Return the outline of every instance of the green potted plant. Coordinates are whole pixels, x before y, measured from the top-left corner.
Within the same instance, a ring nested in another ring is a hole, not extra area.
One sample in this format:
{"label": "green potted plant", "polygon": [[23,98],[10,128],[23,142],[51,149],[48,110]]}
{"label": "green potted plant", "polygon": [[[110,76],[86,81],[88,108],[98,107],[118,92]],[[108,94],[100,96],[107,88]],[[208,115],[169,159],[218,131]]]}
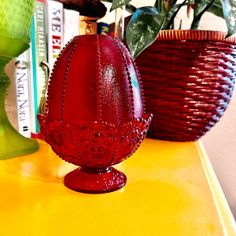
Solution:
{"label": "green potted plant", "polygon": [[[236,37],[231,36],[236,30],[236,1],[201,0],[183,0],[182,4],[174,0],[157,0],[154,7],[143,7],[136,9],[126,28],[126,42],[132,55],[136,60],[143,82],[147,109],[155,115],[150,130],[149,135],[155,138],[177,141],[191,141],[196,140],[206,133],[220,119],[228,105],[233,91],[236,71]],[[203,14],[208,11],[212,12],[226,20],[228,31],[227,33],[215,31],[196,30]],[[178,12],[183,6],[187,6],[187,11],[193,11],[193,19],[190,30],[173,30],[174,20]],[[127,0],[119,1],[113,0],[112,10],[125,4],[130,4],[131,1]]]}
{"label": "green potted plant", "polygon": [[117,9],[121,7],[126,6],[127,10],[133,15],[129,23],[126,28],[126,35],[125,39],[126,43],[129,48],[132,55],[135,58],[144,50],[152,44],[156,39],[161,30],[170,30],[174,28],[174,22],[175,18],[178,13],[183,7],[187,6],[186,19],[187,21],[187,16],[192,9],[193,12],[193,18],[191,24],[191,29],[194,30],[198,28],[200,20],[204,13],[210,12],[225,19],[228,31],[226,37],[230,37],[232,35],[236,32],[236,10],[234,10],[236,7],[236,0],[225,1],[227,0],[184,0],[180,3],[175,0],[156,0],[154,6],[146,6],[137,8],[130,4],[131,0],[105,0],[112,3],[111,11]]}

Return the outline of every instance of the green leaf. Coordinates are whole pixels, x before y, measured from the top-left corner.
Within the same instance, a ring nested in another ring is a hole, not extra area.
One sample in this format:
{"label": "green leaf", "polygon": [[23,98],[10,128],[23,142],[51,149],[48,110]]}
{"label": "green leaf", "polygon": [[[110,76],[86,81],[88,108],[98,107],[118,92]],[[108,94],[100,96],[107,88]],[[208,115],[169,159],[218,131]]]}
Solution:
{"label": "green leaf", "polygon": [[201,13],[206,6],[207,5],[207,1],[205,0],[195,0],[194,3],[194,17],[195,17]]}
{"label": "green leaf", "polygon": [[[223,18],[224,16],[223,17],[223,12],[221,0],[215,0],[211,7],[208,9],[208,12],[210,12],[216,15],[217,16],[218,16]],[[207,3],[211,2],[209,1],[211,0],[207,0]]]}
{"label": "green leaf", "polygon": [[158,11],[158,12],[162,12],[163,10],[163,0],[156,0],[154,6]]}
{"label": "green leaf", "polygon": [[[137,8],[131,4],[127,3],[129,4],[126,4],[126,11],[130,13],[131,14],[133,14],[136,10]],[[114,1],[112,0],[102,0],[103,2],[107,2],[111,3]]]}
{"label": "green leaf", "polygon": [[132,1],[130,0],[113,0],[112,3],[112,5],[110,11],[114,10],[120,7],[124,6],[130,2]]}
{"label": "green leaf", "polygon": [[224,18],[226,22],[227,28],[228,29],[227,36],[228,37],[230,36],[236,32],[236,0],[222,0],[223,12]]}
{"label": "green leaf", "polygon": [[155,40],[159,32],[162,28],[165,21],[166,15],[166,13],[158,13],[157,9],[154,7],[143,7],[136,10],[136,11],[132,17],[128,25],[127,24],[126,35],[126,42],[130,50],[132,56],[135,58],[145,49],[152,44]]}

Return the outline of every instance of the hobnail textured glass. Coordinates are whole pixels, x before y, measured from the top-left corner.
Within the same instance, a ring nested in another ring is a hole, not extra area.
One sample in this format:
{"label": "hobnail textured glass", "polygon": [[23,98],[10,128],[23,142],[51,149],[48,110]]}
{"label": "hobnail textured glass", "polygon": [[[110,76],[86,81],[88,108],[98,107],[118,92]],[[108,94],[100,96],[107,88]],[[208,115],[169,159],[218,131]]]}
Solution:
{"label": "hobnail textured glass", "polygon": [[75,37],[65,48],[55,64],[50,81],[48,93],[48,113],[44,116],[39,116],[41,127],[42,136],[52,147],[55,152],[63,159],[81,167],[65,176],[64,182],[66,186],[74,190],[83,192],[96,193],[109,192],[120,188],[126,184],[126,176],[121,172],[111,167],[111,166],[124,160],[132,154],[139,147],[145,136],[151,120],[151,115],[144,113],[142,89],[140,79],[134,63],[129,53],[123,44],[117,39],[112,37],[101,35],[86,35]]}
{"label": "hobnail textured glass", "polygon": [[34,1],[30,0],[0,0],[0,31],[0,35],[12,38],[21,39],[25,40],[27,43],[29,40],[29,32],[31,22],[32,10],[34,5]]}
{"label": "hobnail textured glass", "polygon": [[6,159],[25,154],[30,153],[38,149],[38,145],[36,141],[31,139],[26,138],[21,135],[13,128],[8,119],[5,110],[5,96],[6,90],[9,84],[9,80],[5,73],[4,68],[7,63],[13,58],[16,57],[26,50],[29,46],[29,38],[31,19],[33,11],[34,0],[0,0],[0,159]]}

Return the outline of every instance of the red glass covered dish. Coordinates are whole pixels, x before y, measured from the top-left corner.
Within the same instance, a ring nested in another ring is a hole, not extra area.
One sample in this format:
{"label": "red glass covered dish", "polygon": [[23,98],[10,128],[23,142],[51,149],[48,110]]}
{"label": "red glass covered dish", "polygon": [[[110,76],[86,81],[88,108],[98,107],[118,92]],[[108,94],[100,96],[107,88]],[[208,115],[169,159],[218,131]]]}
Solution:
{"label": "red glass covered dish", "polygon": [[151,115],[144,112],[144,105],[142,89],[138,72],[134,63],[129,53],[126,48],[117,38],[101,35],[85,35],[76,37],[64,48],[55,65],[50,81],[48,92],[48,103],[47,114],[39,116],[41,127],[41,131],[44,138],[52,147],[55,152],[63,159],[81,167],[66,175],[64,181],[65,185],[70,188],[77,191],[93,193],[97,193],[113,191],[120,188],[126,184],[126,176],[121,172],[111,167],[127,158],[139,147],[145,136],[151,120]]}

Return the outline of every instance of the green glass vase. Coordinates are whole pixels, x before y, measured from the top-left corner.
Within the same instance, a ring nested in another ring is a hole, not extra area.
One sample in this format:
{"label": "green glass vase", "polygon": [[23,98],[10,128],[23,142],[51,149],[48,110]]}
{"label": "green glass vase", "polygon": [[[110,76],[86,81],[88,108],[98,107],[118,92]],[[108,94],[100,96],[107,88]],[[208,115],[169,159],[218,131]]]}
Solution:
{"label": "green glass vase", "polygon": [[31,21],[32,13],[33,15],[34,0],[0,0],[0,160],[8,159],[16,156],[23,155],[34,152],[38,149],[38,145],[37,141],[32,139],[26,138],[18,133],[12,126],[9,121],[5,109],[5,98],[6,90],[10,83],[10,81],[6,74],[4,69],[6,64],[13,58],[18,56],[26,50],[29,46],[29,37]]}

